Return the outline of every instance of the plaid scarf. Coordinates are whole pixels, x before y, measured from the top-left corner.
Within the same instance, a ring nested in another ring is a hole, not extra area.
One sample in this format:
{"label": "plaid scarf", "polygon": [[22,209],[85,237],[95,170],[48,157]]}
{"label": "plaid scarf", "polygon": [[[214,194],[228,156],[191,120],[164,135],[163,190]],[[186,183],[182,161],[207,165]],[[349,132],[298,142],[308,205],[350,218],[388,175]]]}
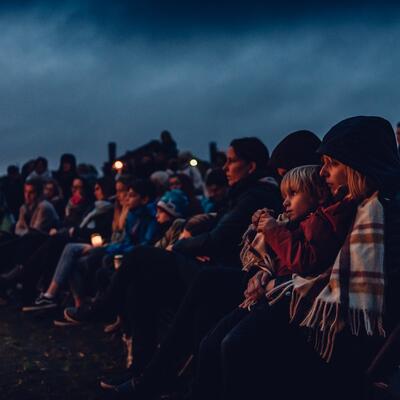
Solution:
{"label": "plaid scarf", "polygon": [[[242,238],[240,257],[243,271],[248,271],[255,267],[269,273],[271,277],[275,276],[276,264],[276,257],[271,250],[269,251],[265,244],[263,232],[257,232],[258,225],[251,223]],[[278,224],[286,225],[289,221],[285,214],[280,214],[277,219]]]}
{"label": "plaid scarf", "polygon": [[336,334],[348,326],[353,335],[358,335],[363,326],[367,335],[378,334],[385,337],[385,332],[383,328],[384,280],[384,211],[376,193],[359,205],[353,225],[331,269],[316,277],[304,277],[294,274],[292,298],[290,309],[291,320],[299,321],[300,326],[308,327],[315,332],[315,348],[328,363],[332,355]]}

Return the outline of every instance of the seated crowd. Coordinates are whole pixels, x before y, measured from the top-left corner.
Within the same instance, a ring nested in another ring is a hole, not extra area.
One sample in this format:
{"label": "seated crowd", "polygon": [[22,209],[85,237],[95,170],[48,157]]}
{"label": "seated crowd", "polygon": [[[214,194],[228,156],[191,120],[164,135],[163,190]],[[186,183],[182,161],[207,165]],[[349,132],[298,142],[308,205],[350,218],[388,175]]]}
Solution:
{"label": "seated crowd", "polygon": [[[64,327],[103,321],[107,332],[120,332],[127,350],[126,374],[103,379],[99,385],[110,398],[150,399],[175,390],[184,367],[190,366],[189,397],[193,399],[247,399],[288,398],[295,395],[310,398],[363,398],[365,372],[387,336],[398,324],[397,304],[400,291],[400,161],[394,133],[390,123],[383,118],[359,116],[346,119],[333,126],[321,141],[313,132],[302,130],[288,134],[270,154],[263,141],[253,136],[231,141],[222,166],[217,164],[203,171],[189,164],[191,155],[186,152],[179,154],[170,134],[164,130],[158,152],[141,153],[135,168],[97,179],[87,165],[80,173],[73,155],[62,155],[59,170],[50,174],[46,159],[39,157],[22,176],[11,166],[0,188],[0,296],[2,303],[17,302],[22,312],[43,312],[58,309],[62,312],[53,324]],[[163,316],[171,316],[163,326]]]}

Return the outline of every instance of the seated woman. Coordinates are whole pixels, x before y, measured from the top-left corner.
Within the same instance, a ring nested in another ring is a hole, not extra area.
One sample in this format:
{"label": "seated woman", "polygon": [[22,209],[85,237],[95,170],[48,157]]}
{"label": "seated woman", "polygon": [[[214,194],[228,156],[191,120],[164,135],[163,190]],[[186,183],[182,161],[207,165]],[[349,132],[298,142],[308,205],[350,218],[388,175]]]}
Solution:
{"label": "seated woman", "polygon": [[[225,315],[235,308],[241,300],[243,291],[250,274],[233,268],[209,268],[201,271],[196,277],[185,295],[172,325],[163,339],[157,352],[145,369],[141,377],[143,392],[151,388],[151,392],[158,392],[164,388],[167,381],[169,385],[176,380],[177,372],[181,369],[183,360],[187,360],[192,353],[196,362],[199,343],[206,333]],[[302,153],[295,158],[299,162],[308,164],[315,160],[315,156],[307,146],[303,146],[298,149]],[[106,389],[114,388],[118,383],[124,382],[124,376],[101,381],[101,386]],[[284,146],[279,148],[282,158],[285,151],[290,155],[292,154],[291,141],[284,141]],[[226,163],[225,170],[227,171],[230,183],[235,175],[236,166],[232,164],[232,171]],[[268,206],[267,202],[261,206]],[[309,145],[314,145],[313,141]]]}
{"label": "seated woman", "polygon": [[[279,211],[281,207],[281,199],[277,184],[264,180],[268,164],[268,150],[258,138],[243,138],[232,141],[228,153],[228,160],[224,168],[230,185],[228,207],[226,213],[220,216],[214,228],[196,236],[178,241],[171,252],[146,246],[138,247],[127,256],[121,267],[115,275],[107,293],[107,300],[98,301],[88,309],[82,308],[66,309],[64,313],[66,318],[78,322],[104,318],[112,305],[122,303],[128,295],[130,299],[130,319],[134,334],[135,351],[134,362],[136,371],[140,371],[148,363],[158,345],[157,316],[160,308],[167,305],[176,311],[186,293],[202,270],[218,271],[226,269],[240,273],[240,242],[253,213],[260,208],[265,207]],[[226,282],[222,282],[218,289],[225,288]],[[142,298],[148,299],[144,305]]]}
{"label": "seated woman", "polygon": [[[390,276],[390,269],[385,271],[384,258],[385,203],[393,198],[399,186],[400,161],[396,150],[393,131],[388,121],[377,117],[354,117],[343,121],[333,127],[325,136],[319,150],[324,162],[321,172],[333,195],[344,194],[344,198],[332,206],[318,211],[303,223],[304,237],[299,237],[278,224],[272,216],[266,215],[262,225],[265,241],[294,275],[290,283],[273,288],[274,282],[262,274],[256,275],[247,288],[245,305],[254,304],[249,310],[236,310],[222,320],[202,342],[195,388],[195,398],[241,399],[245,397],[262,400],[266,396],[289,398],[295,395],[310,398],[337,398],[340,394],[350,398],[361,398],[362,373],[376,348],[376,337],[383,334],[383,307],[385,276]],[[356,203],[356,209],[340,226],[332,224],[343,205]],[[298,326],[308,328],[317,353],[306,341],[303,330]],[[339,254],[329,262],[327,248],[334,244]],[[327,242],[332,234],[337,234],[349,225],[348,234],[337,236],[339,240]],[[328,218],[319,228],[310,222],[324,215]],[[269,281],[266,292],[262,286]],[[341,249],[336,246],[342,241]]]}

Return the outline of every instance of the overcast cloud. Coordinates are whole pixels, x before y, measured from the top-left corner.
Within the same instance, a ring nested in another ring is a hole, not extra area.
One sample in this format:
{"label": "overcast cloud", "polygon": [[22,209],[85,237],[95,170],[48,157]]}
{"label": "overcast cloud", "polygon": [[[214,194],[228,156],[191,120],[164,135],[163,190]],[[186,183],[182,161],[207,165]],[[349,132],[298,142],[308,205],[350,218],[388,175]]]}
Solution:
{"label": "overcast cloud", "polygon": [[160,3],[151,7],[133,8],[120,1],[114,8],[111,2],[90,2],[78,3],[70,1],[54,9],[45,2],[14,3],[0,6],[0,124],[2,156],[0,160],[0,174],[10,164],[21,164],[41,154],[48,158],[52,168],[56,168],[61,152],[74,152],[80,162],[91,162],[98,166],[107,158],[107,142],[116,140],[120,154],[158,136],[161,130],[169,128],[181,149],[191,149],[201,157],[207,157],[208,142],[214,139],[223,150],[232,138],[247,135],[258,135],[272,149],[285,134],[298,129],[310,129],[322,136],[336,121],[352,115],[371,114],[387,117],[393,124],[400,120],[399,99],[400,19],[394,6],[378,9],[354,10],[314,8],[314,13],[299,9],[288,17],[284,6],[271,10],[261,18],[261,13],[266,8],[238,8],[224,13],[222,9],[198,12],[176,6],[173,18]]}

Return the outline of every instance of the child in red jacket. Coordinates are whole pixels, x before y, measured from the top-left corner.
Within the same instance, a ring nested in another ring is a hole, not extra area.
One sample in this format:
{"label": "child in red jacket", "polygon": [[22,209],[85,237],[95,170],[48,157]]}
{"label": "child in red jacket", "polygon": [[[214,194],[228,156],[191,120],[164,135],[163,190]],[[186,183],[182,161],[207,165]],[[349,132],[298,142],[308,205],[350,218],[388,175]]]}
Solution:
{"label": "child in red jacket", "polygon": [[240,307],[246,308],[253,304],[274,287],[290,279],[293,273],[311,275],[315,275],[331,266],[345,238],[355,214],[357,206],[357,200],[343,194],[346,186],[340,181],[333,191],[334,204],[326,205],[328,196],[325,184],[319,175],[319,166],[303,166],[290,170],[284,177],[281,184],[281,191],[284,202],[286,224],[281,222],[282,217],[275,218],[267,209],[260,210],[253,215],[253,224],[257,226],[258,234],[263,236],[264,256],[273,255],[274,265],[272,270],[260,269],[249,282],[245,293],[245,299]]}

